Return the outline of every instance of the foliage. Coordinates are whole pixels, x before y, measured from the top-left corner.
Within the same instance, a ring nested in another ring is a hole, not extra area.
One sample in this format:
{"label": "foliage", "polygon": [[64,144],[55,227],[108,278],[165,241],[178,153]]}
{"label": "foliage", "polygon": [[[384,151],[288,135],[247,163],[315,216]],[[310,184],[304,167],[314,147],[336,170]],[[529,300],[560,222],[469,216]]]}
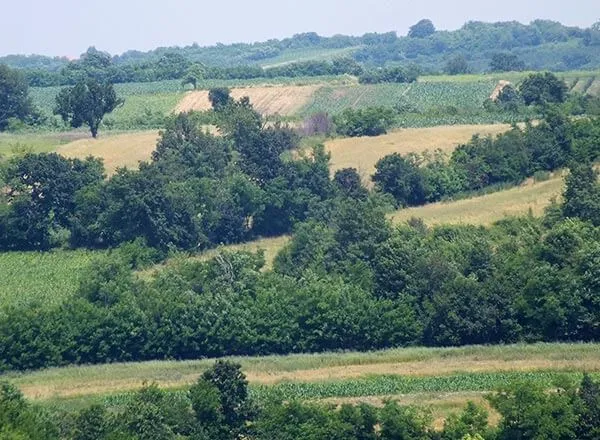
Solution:
{"label": "foliage", "polygon": [[0,64],[0,131],[4,131],[12,120],[28,121],[35,113],[31,99],[28,94],[29,90],[28,85],[24,77],[19,71],[11,69],[4,64]]}
{"label": "foliage", "polygon": [[429,36],[435,33],[435,28],[431,20],[427,19],[423,19],[419,21],[419,22],[412,26],[410,28],[408,35],[409,38],[424,38]]}
{"label": "foliage", "polygon": [[500,52],[493,55],[490,64],[490,70],[493,72],[508,72],[521,71],[525,70],[525,63],[521,60],[516,55],[508,53]]}
{"label": "foliage", "polygon": [[456,55],[448,60],[444,68],[444,72],[450,75],[456,75],[469,73],[470,70],[468,62],[464,55]]}
{"label": "foliage", "polygon": [[336,131],[341,134],[352,137],[363,136],[377,136],[386,133],[388,128],[393,124],[395,114],[392,110],[381,107],[372,107],[363,109],[355,110],[349,108],[334,117],[334,122],[336,126]]}
{"label": "foliage", "polygon": [[566,84],[551,73],[548,72],[544,73],[537,73],[529,75],[519,86],[519,90],[526,105],[536,104],[541,105],[548,103],[562,103],[566,98],[567,88]]}
{"label": "foliage", "polygon": [[89,80],[78,82],[74,87],[64,89],[56,96],[56,103],[55,114],[59,114],[65,122],[69,122],[72,127],[77,128],[85,124],[90,128],[92,137],[96,138],[100,124],[104,116],[112,111],[125,102],[122,99],[118,98],[111,83],[101,83],[94,79],[87,79]]}

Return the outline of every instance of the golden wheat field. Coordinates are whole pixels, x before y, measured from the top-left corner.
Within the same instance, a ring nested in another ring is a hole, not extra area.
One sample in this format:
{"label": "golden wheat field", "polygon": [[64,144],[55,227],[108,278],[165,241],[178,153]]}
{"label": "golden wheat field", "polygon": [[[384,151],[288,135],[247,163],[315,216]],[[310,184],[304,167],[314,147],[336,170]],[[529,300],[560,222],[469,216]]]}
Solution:
{"label": "golden wheat field", "polygon": [[476,134],[483,136],[500,134],[511,128],[506,124],[491,124],[489,125],[464,125],[442,126],[423,128],[412,128],[397,130],[385,135],[374,137],[363,137],[335,139],[326,143],[326,148],[331,154],[331,167],[332,171],[350,167],[357,169],[365,184],[370,185],[370,177],[374,172],[377,161],[387,155],[394,153],[404,154],[413,153],[421,153],[427,150],[432,151],[439,149],[449,153],[459,145],[468,141]]}
{"label": "golden wheat field", "polygon": [[99,157],[103,159],[106,171],[108,175],[113,175],[117,168],[122,167],[137,168],[140,161],[148,160],[155,148],[159,136],[156,130],[133,132],[118,134],[109,134],[101,136],[96,139],[90,138],[82,139],[60,146],[55,151],[66,157],[82,159],[89,156]]}

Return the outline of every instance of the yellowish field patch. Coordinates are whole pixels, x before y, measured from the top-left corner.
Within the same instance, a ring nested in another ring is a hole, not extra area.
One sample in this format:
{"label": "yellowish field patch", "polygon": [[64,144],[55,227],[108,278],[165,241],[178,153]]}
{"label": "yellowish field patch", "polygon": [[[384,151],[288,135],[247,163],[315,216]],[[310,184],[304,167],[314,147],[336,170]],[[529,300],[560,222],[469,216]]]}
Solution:
{"label": "yellowish field patch", "polygon": [[365,184],[370,184],[370,177],[375,171],[375,165],[379,159],[395,152],[404,155],[410,153],[420,153],[440,149],[449,153],[459,145],[467,142],[476,134],[483,136],[500,134],[511,128],[507,124],[492,124],[490,125],[464,125],[442,126],[423,128],[411,128],[395,131],[385,135],[374,137],[361,137],[336,139],[326,143],[326,148],[331,154],[331,167],[332,171],[350,167],[357,169]]}
{"label": "yellowish field patch", "polygon": [[154,130],[144,131],[101,136],[96,139],[90,138],[78,140],[59,147],[55,150],[60,154],[66,157],[83,159],[89,156],[99,157],[103,159],[105,168],[108,175],[113,175],[117,168],[122,167],[137,168],[140,161],[149,160],[159,137],[158,132]]}
{"label": "yellowish field patch", "polygon": [[395,223],[406,221],[412,218],[421,218],[427,225],[444,224],[465,224],[488,225],[505,217],[510,216],[526,215],[531,212],[535,216],[541,216],[544,210],[550,203],[551,199],[560,197],[564,188],[564,181],[562,176],[556,176],[549,180],[536,183],[530,182],[518,187],[478,197],[450,202],[442,202],[430,204],[423,206],[399,210],[390,216]]}
{"label": "yellowish field patch", "polygon": [[[322,85],[303,85],[299,86],[268,86],[237,88],[231,89],[231,95],[235,100],[245,96],[249,97],[251,102],[256,110],[265,115],[277,115],[287,116],[295,114],[299,110],[306,105],[315,92]],[[211,108],[207,90],[196,91],[188,92],[176,107],[175,112],[179,113],[192,110],[199,111],[204,111]]]}

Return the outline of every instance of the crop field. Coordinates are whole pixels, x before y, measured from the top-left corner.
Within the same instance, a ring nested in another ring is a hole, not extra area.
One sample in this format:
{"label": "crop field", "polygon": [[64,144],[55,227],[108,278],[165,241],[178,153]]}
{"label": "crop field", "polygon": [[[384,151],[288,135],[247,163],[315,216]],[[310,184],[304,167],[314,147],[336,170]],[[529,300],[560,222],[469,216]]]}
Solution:
{"label": "crop field", "polygon": [[422,153],[428,150],[432,152],[438,149],[450,153],[459,145],[468,141],[476,134],[483,136],[500,134],[508,130],[511,126],[502,124],[494,125],[464,125],[442,126],[427,128],[411,128],[395,131],[385,135],[374,137],[341,138],[326,142],[326,148],[331,154],[331,168],[333,172],[340,169],[351,167],[356,168],[363,179],[363,184],[371,185],[370,177],[375,171],[375,165],[378,160],[387,155],[394,153],[399,153],[403,155],[410,153]]}
{"label": "crop field", "polygon": [[76,291],[81,273],[99,252],[81,250],[73,251],[66,251],[58,250],[49,252],[8,252],[0,253],[0,314],[5,307],[29,306],[47,307],[58,304],[72,296]]}
{"label": "crop field", "polygon": [[110,133],[103,135],[102,134],[96,139],[89,137],[75,141],[57,148],[56,152],[66,157],[83,159],[89,156],[99,157],[103,159],[107,175],[112,175],[120,167],[137,168],[140,161],[149,160],[158,140],[158,132],[154,130],[134,132],[115,134]]}
{"label": "crop field", "polygon": [[406,221],[412,218],[421,218],[427,225],[444,224],[467,224],[488,225],[505,217],[509,216],[526,215],[530,213],[535,216],[543,214],[544,208],[548,206],[552,198],[561,198],[564,186],[563,176],[558,175],[546,181],[538,182],[529,181],[522,185],[517,187],[477,197],[449,202],[440,202],[412,208],[401,209],[390,216],[395,223]]}
{"label": "crop field", "polygon": [[[529,381],[550,388],[559,380],[580,380],[583,370],[597,377],[600,372],[600,346],[596,344],[535,344],[531,345],[473,346],[453,348],[406,348],[364,353],[356,352],[229,358],[240,363],[249,380],[251,393],[259,401],[276,398],[323,401],[331,403],[358,402],[381,403],[382,399],[390,397],[407,404],[425,405],[431,408],[437,424],[442,422],[449,412],[461,409],[469,399],[482,403],[485,394],[514,381]],[[121,405],[130,399],[132,391],[139,388],[143,382],[154,383],[177,394],[184,387],[194,382],[214,360],[164,361],[56,368],[19,374],[11,372],[5,377],[19,387],[26,396],[44,404],[62,408],[82,407],[96,401],[115,406]]]}
{"label": "crop field", "polygon": [[[299,109],[306,105],[320,85],[306,85],[302,86],[283,86],[234,88],[230,94],[235,100],[248,95],[255,109],[265,115],[274,115],[291,116],[297,113]],[[192,110],[201,111],[209,110],[211,106],[208,96],[208,91],[202,90],[187,93],[184,98],[180,101],[175,110],[177,112],[184,112]]]}
{"label": "crop field", "polygon": [[386,84],[335,86],[324,86],[315,93],[313,101],[303,108],[301,113],[307,115],[318,112],[338,113],[347,108],[363,108],[371,106],[380,106],[391,107],[400,103],[405,103],[416,111],[422,112],[450,107],[459,108],[463,111],[480,110],[485,99],[489,97],[495,87],[497,82],[493,80],[454,83],[445,81],[433,82],[420,82],[409,84]]}

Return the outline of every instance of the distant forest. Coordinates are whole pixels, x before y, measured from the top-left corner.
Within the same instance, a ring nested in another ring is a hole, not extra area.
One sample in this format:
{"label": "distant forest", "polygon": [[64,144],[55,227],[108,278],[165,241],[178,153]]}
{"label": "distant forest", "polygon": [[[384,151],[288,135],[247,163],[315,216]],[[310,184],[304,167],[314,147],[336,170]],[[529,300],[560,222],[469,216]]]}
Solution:
{"label": "distant forest", "polygon": [[147,52],[132,50],[114,56],[91,47],[79,60],[70,61],[63,57],[49,57],[38,55],[11,55],[0,58],[0,63],[16,68],[23,69],[32,86],[43,86],[73,84],[84,74],[94,73],[113,83],[183,79],[194,66],[202,65],[204,77],[228,79],[285,76],[306,76],[347,74],[360,75],[362,71],[382,67],[417,66],[422,73],[481,73],[493,70],[548,70],[557,71],[600,68],[600,21],[586,29],[565,26],[557,22],[538,19],[527,25],[516,22],[487,23],[471,21],[456,31],[437,31],[430,20],[422,20],[411,28],[407,36],[398,36],[396,32],[368,33],[362,36],[340,36],[324,37],[312,32],[297,34],[290,38],[249,44],[243,43],[202,47],[196,44],[184,47],[163,47]]}

